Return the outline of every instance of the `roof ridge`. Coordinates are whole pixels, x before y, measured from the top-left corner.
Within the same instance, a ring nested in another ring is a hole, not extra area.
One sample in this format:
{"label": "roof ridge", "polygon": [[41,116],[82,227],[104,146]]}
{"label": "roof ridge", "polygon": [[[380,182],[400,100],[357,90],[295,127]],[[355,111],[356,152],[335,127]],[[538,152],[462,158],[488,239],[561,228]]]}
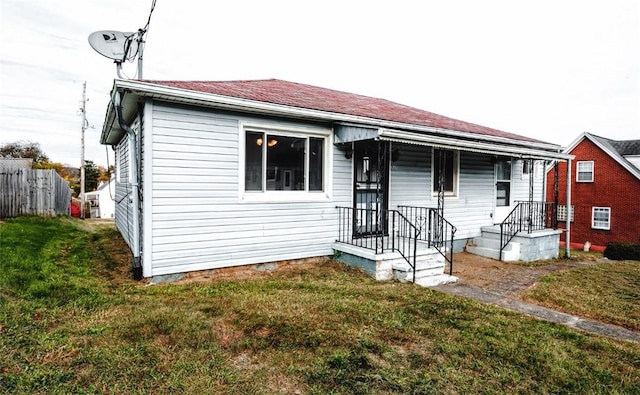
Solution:
{"label": "roof ridge", "polygon": [[591,136],[599,139],[604,140],[611,142],[623,143],[624,142],[640,142],[640,139],[629,139],[621,140],[613,139],[594,134],[595,133],[584,132],[587,134]]}
{"label": "roof ridge", "polygon": [[458,119],[387,99],[297,82],[273,78],[257,80],[199,81],[169,80],[144,80],[139,82],[169,86],[175,88],[281,105],[322,111],[332,113],[376,119],[453,131],[535,143],[545,143],[537,139]]}

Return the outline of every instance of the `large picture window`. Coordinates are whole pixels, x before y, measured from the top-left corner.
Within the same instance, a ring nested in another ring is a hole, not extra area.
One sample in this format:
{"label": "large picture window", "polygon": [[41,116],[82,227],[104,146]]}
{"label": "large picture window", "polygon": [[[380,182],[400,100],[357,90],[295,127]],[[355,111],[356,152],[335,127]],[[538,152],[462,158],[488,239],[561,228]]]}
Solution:
{"label": "large picture window", "polygon": [[445,196],[457,196],[458,179],[459,157],[458,152],[449,150],[434,149],[433,151],[432,170],[432,186],[433,196],[437,195],[439,188],[439,178],[442,170],[443,174],[443,187]]}
{"label": "large picture window", "polygon": [[245,130],[244,186],[244,192],[292,191],[321,192],[325,191],[325,137],[308,136],[276,131]]}

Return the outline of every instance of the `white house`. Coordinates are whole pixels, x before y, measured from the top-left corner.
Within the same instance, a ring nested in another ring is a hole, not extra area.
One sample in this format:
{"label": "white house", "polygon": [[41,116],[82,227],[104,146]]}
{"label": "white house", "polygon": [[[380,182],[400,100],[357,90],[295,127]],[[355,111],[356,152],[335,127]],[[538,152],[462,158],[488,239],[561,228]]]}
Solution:
{"label": "white house", "polygon": [[[571,159],[556,145],[450,118],[381,99],[280,80],[209,82],[115,80],[100,142],[114,147],[116,155],[115,222],[134,253],[134,276],[138,278],[191,271],[333,255],[380,278],[413,274],[433,256],[440,266],[434,271],[441,275],[452,252],[471,244],[479,254],[492,249],[497,258],[530,259],[523,245],[540,235],[544,241],[534,247],[545,257],[558,255],[558,231],[549,231],[550,206],[544,203],[544,161]],[[488,241],[492,236],[503,241]],[[515,244],[513,237],[524,238]]]}
{"label": "white house", "polygon": [[115,218],[115,204],[114,200],[115,196],[115,177],[113,177],[107,182],[103,181],[99,183],[95,191],[85,193],[85,200],[90,204],[90,218]]}

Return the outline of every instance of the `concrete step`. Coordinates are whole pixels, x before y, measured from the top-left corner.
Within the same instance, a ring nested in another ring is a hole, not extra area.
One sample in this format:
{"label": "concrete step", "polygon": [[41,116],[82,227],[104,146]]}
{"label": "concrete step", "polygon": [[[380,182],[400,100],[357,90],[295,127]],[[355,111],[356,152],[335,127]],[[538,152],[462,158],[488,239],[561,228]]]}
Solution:
{"label": "concrete step", "polygon": [[[419,279],[440,275],[444,273],[444,267],[440,267],[438,268],[434,268],[430,270],[416,270],[415,277],[416,281]],[[402,282],[409,282],[413,280],[413,271],[411,270],[404,271],[394,270],[394,278],[395,278]]]}
{"label": "concrete step", "polygon": [[[445,264],[445,259],[437,251],[436,253],[417,257],[415,275],[416,280],[434,276],[438,276],[444,274]],[[395,278],[402,282],[411,281],[413,280],[413,269],[405,259],[401,261],[395,261],[392,267],[394,279]]]}
{"label": "concrete step", "polygon": [[466,251],[472,254],[486,257],[498,260],[500,260],[500,252],[498,249],[486,247],[482,247],[471,245],[466,245]]}
{"label": "concrete step", "polygon": [[483,236],[481,237],[474,237],[468,245],[476,247],[486,248],[498,250],[500,249],[500,241],[499,239],[487,238]]}
{"label": "concrete step", "polygon": [[[482,235],[483,236],[474,238],[466,247],[466,251],[473,254],[491,258],[493,259],[500,260],[500,239],[488,238],[487,239],[485,231]],[[520,253],[520,243],[511,242],[502,250],[502,260],[507,261],[514,261],[519,259]]]}
{"label": "concrete step", "polygon": [[426,287],[431,287],[451,283],[459,281],[456,276],[452,276],[447,274],[441,274],[439,275],[433,276],[417,279],[415,283],[421,286]]}

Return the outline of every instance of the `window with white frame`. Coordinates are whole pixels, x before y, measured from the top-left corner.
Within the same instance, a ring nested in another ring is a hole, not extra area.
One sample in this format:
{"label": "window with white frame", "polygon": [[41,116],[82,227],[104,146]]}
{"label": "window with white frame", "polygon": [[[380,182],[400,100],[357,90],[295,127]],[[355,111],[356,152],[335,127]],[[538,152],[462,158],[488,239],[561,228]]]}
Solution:
{"label": "window with white frame", "polygon": [[538,178],[540,177],[540,169],[538,164],[535,160],[525,159],[523,160],[522,161],[522,177],[523,179],[527,178],[531,176]]}
{"label": "window with white frame", "polygon": [[458,189],[459,167],[459,153],[456,151],[440,149],[434,149],[432,157],[432,191],[434,196],[437,196],[439,189],[439,179],[441,168],[443,169],[443,184],[445,196],[457,196]]}
{"label": "window with white frame", "polygon": [[610,216],[611,212],[609,207],[592,207],[592,229],[599,229],[610,230]]}
{"label": "window with white frame", "polygon": [[533,165],[532,161],[526,159],[522,161],[523,168],[522,169],[522,174],[525,175],[529,175],[533,173],[534,171]]}
{"label": "window with white frame", "polygon": [[576,167],[577,165],[576,174],[576,182],[594,182],[594,161],[578,161]]}
{"label": "window with white frame", "polygon": [[512,162],[510,159],[502,158],[497,160],[495,165],[496,177],[496,206],[501,207],[510,206],[511,198],[511,188],[512,166]]}
{"label": "window with white frame", "polygon": [[[557,212],[556,216],[558,221],[566,221],[567,219],[567,206],[565,205],[558,205],[557,208]],[[571,217],[570,221],[574,223],[575,213],[574,207],[572,204],[571,209]]]}
{"label": "window with white frame", "polygon": [[131,175],[130,166],[132,158],[132,150],[130,146],[130,140],[127,138],[121,140],[116,149],[116,176],[117,182],[124,183],[131,182]]}
{"label": "window with white frame", "polygon": [[326,133],[311,134],[301,131],[245,126],[243,131],[244,143],[243,174],[241,174],[244,196],[260,194],[278,194],[283,195],[285,191],[289,191],[312,194],[327,191],[328,137]]}

